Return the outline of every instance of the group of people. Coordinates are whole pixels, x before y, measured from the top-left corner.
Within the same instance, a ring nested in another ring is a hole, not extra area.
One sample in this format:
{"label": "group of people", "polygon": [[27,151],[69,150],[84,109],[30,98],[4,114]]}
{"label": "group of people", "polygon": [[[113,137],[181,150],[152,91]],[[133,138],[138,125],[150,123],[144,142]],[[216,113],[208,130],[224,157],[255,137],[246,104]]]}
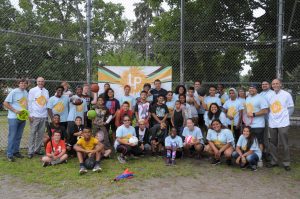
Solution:
{"label": "group of people", "polygon": [[[79,174],[83,174],[87,172],[86,160],[94,159],[93,172],[101,171],[100,161],[105,158],[109,158],[113,150],[118,153],[117,160],[124,165],[130,156],[138,156],[148,154],[165,156],[166,165],[175,165],[175,159],[185,156],[199,158],[204,154],[209,154],[214,165],[220,164],[224,158],[229,166],[234,162],[242,168],[247,167],[256,172],[258,166],[262,166],[262,160],[270,158],[266,166],[271,167],[278,166],[279,162],[278,153],[278,138],[282,142],[284,155],[282,163],[286,171],[290,170],[290,155],[288,143],[288,128],[290,124],[289,117],[293,112],[294,104],[291,95],[282,88],[281,80],[275,79],[270,83],[264,80],[261,85],[262,92],[258,93],[257,84],[250,85],[248,92],[243,88],[233,88],[225,89],[224,85],[208,86],[208,93],[204,92],[203,86],[200,81],[195,81],[193,86],[187,88],[183,85],[178,85],[174,92],[162,89],[160,79],[154,80],[154,88],[149,83],[145,84],[138,97],[130,96],[131,86],[124,85],[124,94],[117,100],[114,95],[114,91],[107,82],[104,86],[104,91],[100,94],[91,92],[88,84],[77,86],[74,94],[70,89],[69,83],[65,82],[56,88],[55,94],[50,98],[48,90],[44,86],[46,81],[40,76],[36,82],[37,86],[27,91],[28,82],[24,79],[18,80],[18,87],[10,92],[3,103],[8,110],[8,120],[9,128],[7,154],[8,160],[13,162],[17,158],[23,158],[19,148],[26,121],[17,120],[17,116],[24,108],[29,110],[30,132],[28,154],[30,159],[35,155],[42,155],[42,148],[45,147],[45,155],[42,159],[44,166],[54,165],[66,162],[68,158],[77,156],[80,166]],[[89,119],[87,112],[93,109],[97,115]],[[138,141],[132,141],[135,136]]]}

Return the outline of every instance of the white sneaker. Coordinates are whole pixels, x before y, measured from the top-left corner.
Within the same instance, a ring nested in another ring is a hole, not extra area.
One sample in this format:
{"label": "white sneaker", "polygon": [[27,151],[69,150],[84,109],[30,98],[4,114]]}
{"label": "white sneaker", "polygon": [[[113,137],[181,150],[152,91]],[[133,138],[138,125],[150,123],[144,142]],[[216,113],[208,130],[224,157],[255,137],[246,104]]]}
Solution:
{"label": "white sneaker", "polygon": [[263,161],[261,160],[259,160],[257,164],[258,168],[262,168],[263,166]]}

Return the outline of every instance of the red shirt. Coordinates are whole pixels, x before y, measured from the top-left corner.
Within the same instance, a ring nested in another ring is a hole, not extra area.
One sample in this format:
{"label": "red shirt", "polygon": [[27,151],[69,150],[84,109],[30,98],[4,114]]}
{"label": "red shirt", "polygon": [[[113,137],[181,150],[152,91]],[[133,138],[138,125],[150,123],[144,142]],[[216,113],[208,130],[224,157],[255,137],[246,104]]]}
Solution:
{"label": "red shirt", "polygon": [[[58,144],[57,145],[53,139],[52,141],[52,145],[51,147],[51,143],[49,141],[46,147],[46,153],[50,153],[51,155],[52,151],[54,152],[54,154],[55,156],[59,155],[62,151],[62,150],[66,149],[65,141],[64,140],[60,140]],[[53,150],[52,149],[50,148],[53,147]]]}

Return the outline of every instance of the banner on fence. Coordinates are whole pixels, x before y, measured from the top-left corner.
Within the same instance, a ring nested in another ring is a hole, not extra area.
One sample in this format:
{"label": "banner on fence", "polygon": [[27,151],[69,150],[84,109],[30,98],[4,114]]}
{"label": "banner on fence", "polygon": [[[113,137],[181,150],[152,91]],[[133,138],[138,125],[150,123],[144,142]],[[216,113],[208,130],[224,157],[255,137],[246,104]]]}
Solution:
{"label": "banner on fence", "polygon": [[143,90],[143,85],[146,83],[150,83],[153,88],[153,83],[155,79],[160,79],[162,83],[162,88],[168,90],[172,90],[172,67],[170,66],[165,67],[157,66],[102,66],[98,68],[98,83],[100,87],[100,93],[103,93],[104,84],[109,83],[115,94],[115,98],[121,97],[124,93],[124,85],[131,85],[131,95],[135,96],[135,97],[139,96],[139,92]]}

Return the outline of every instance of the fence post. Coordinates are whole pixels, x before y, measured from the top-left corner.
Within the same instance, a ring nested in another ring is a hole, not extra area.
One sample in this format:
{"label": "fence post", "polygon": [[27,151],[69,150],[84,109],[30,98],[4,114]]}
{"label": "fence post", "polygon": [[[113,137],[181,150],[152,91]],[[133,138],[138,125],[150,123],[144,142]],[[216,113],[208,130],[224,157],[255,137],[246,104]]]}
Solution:
{"label": "fence post", "polygon": [[181,16],[180,23],[181,21],[180,30],[180,83],[183,84],[184,82],[184,0],[181,0]]}
{"label": "fence post", "polygon": [[278,0],[278,4],[277,21],[277,44],[276,53],[277,51],[276,60],[276,76],[278,79],[282,79],[282,73],[283,65],[282,61],[283,43],[283,14],[283,0]]}
{"label": "fence post", "polygon": [[91,30],[90,26],[91,22],[91,0],[87,0],[87,11],[86,15],[87,21],[87,75],[87,82],[90,86],[91,82],[91,65],[92,61],[91,50],[91,41],[90,36]]}

